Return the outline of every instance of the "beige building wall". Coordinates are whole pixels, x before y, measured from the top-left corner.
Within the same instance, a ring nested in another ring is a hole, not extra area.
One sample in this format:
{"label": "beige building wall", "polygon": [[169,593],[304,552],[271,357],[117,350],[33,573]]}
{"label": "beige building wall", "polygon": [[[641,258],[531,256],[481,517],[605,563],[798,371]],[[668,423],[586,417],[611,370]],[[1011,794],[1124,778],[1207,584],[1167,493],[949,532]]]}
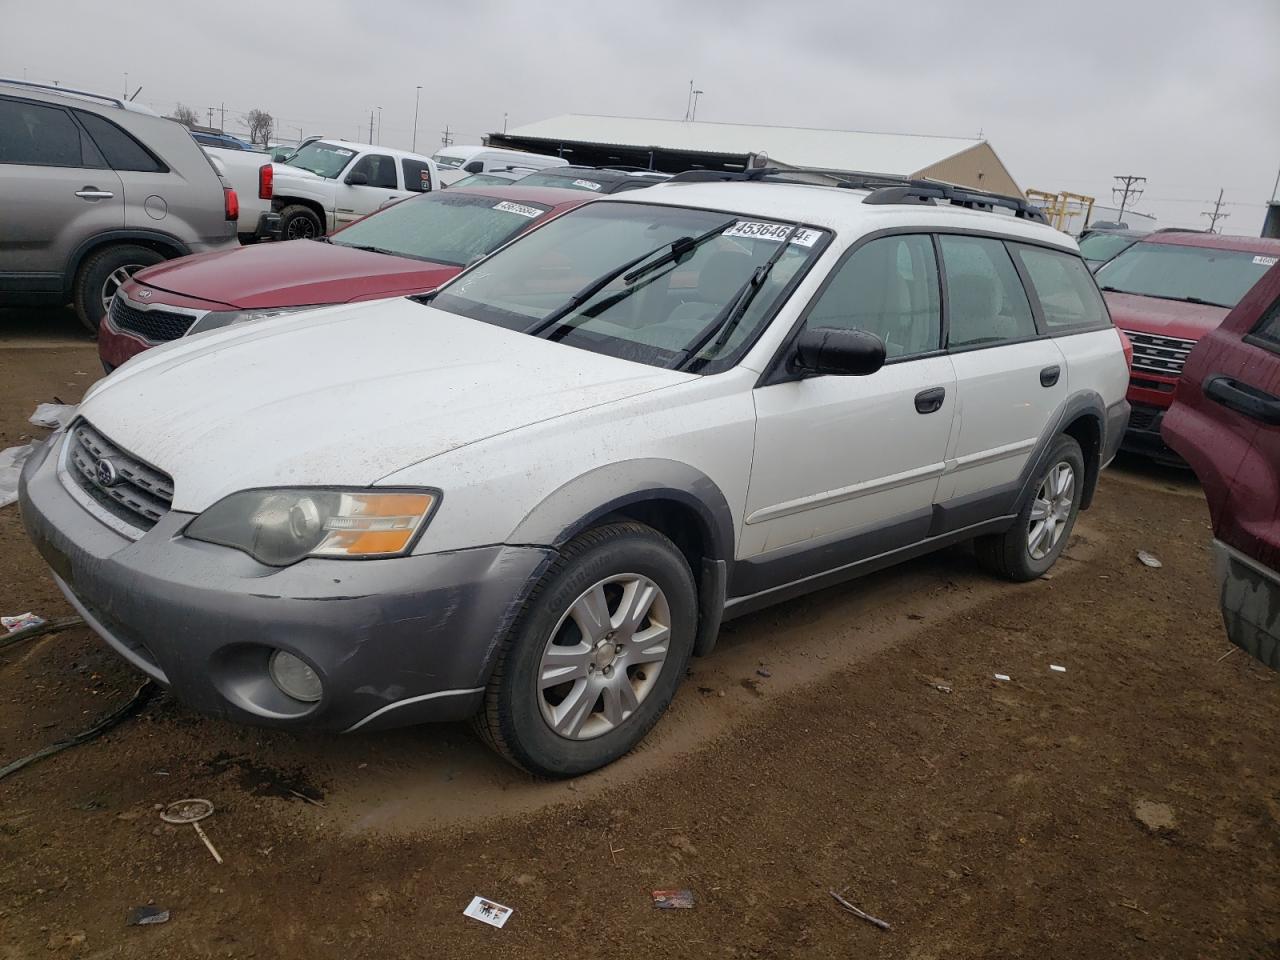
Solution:
{"label": "beige building wall", "polygon": [[980,143],[955,155],[916,172],[911,176],[934,179],[960,186],[968,186],[1000,194],[1024,197],[1023,193],[995,152],[988,143]]}

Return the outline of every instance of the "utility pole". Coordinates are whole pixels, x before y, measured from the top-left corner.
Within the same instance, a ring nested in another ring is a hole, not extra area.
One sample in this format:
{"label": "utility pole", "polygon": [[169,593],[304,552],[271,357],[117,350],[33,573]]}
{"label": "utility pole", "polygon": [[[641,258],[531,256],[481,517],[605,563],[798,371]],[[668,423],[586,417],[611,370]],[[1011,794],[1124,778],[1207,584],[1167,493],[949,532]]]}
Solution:
{"label": "utility pole", "polygon": [[373,144],[374,115],[374,111],[371,109],[370,113],[368,143]]}
{"label": "utility pole", "polygon": [[221,103],[220,130],[225,133],[225,103]]}
{"label": "utility pole", "polygon": [[212,129],[212,116],[214,111],[214,107],[210,106],[207,110],[208,118],[208,126]]}
{"label": "utility pole", "polygon": [[[128,82],[128,73],[126,70],[124,73],[124,91],[123,98],[127,100],[128,98],[129,83]],[[24,80],[25,78],[25,68],[24,70]]]}
{"label": "utility pole", "polygon": [[705,92],[698,89],[692,90],[692,108],[689,117],[691,122],[696,120],[696,111],[699,97]]}
{"label": "utility pole", "polygon": [[1217,232],[1215,228],[1218,221],[1229,217],[1230,213],[1221,213],[1220,209],[1222,205],[1222,201],[1224,189],[1220,187],[1220,191],[1212,212],[1202,212],[1201,216],[1210,217],[1209,233]]}
{"label": "utility pole", "polygon": [[450,129],[447,124],[446,127],[442,132],[442,146],[447,147],[451,146],[453,144],[453,140],[450,134]]}
{"label": "utility pole", "polygon": [[416,141],[418,129],[420,94],[423,85],[417,85],[415,96],[415,107],[413,137],[413,145],[412,149],[416,154]]}
{"label": "utility pole", "polygon": [[380,145],[381,141],[381,132],[382,106],[377,106],[377,144]]}
{"label": "utility pole", "polygon": [[503,125],[503,134],[505,135],[507,131],[508,114],[504,110]]}
{"label": "utility pole", "polygon": [[1119,213],[1116,222],[1123,223],[1124,212],[1128,208],[1130,200],[1136,203],[1143,193],[1147,177],[1132,175],[1118,175],[1113,178],[1117,183],[1113,188],[1113,199],[1118,196],[1120,200]]}

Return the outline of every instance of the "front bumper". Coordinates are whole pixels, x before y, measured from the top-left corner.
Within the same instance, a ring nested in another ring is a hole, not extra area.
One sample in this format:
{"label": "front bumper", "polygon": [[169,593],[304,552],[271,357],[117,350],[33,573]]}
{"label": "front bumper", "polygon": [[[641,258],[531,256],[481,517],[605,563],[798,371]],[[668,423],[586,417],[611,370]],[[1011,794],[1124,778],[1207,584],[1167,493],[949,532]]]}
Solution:
{"label": "front bumper", "polygon": [[1166,445],[1161,435],[1161,424],[1167,409],[1134,402],[1128,424],[1120,447],[1129,452],[1148,457],[1162,463],[1178,466],[1186,466],[1182,458]]}
{"label": "front bumper", "polygon": [[1220,590],[1220,606],[1229,640],[1271,668],[1280,670],[1280,573],[1270,569],[1215,538],[1213,542],[1214,563]]}
{"label": "front bumper", "polygon": [[[342,730],[383,728],[471,716],[479,707],[497,644],[518,610],[528,588],[552,556],[551,548],[494,545],[449,553],[364,561],[306,560],[287,568],[266,567],[239,551],[186,539],[180,533],[192,515],[172,511],[136,542],[100,523],[71,497],[58,474],[57,451],[65,434],[57,434],[28,460],[20,481],[19,502],[26,529],[72,604],[115,651],[197,711],[253,724]],[[305,704],[284,696],[268,677],[267,664],[272,649],[283,649],[305,659],[322,679],[325,693],[317,704]]]}

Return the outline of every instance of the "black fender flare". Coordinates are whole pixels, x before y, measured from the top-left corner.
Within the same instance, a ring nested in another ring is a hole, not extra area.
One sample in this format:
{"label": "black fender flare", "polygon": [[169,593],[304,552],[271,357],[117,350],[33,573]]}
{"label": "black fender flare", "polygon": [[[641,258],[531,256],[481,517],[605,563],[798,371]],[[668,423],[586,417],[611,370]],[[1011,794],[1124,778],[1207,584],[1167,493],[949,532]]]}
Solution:
{"label": "black fender flare", "polygon": [[68,259],[63,278],[63,295],[71,297],[76,275],[85,259],[98,248],[116,243],[132,241],[140,241],[164,247],[171,251],[170,259],[187,255],[191,252],[186,243],[174,236],[163,231],[147,229],[118,229],[97,234],[79,244]]}
{"label": "black fender flare", "polygon": [[1101,396],[1096,391],[1088,390],[1078,392],[1067,397],[1054,421],[1041,437],[1027,461],[1017,482],[1018,493],[1013,505],[1015,511],[1025,502],[1024,498],[1030,495],[1030,488],[1045,467],[1051,444],[1069,425],[1084,415],[1095,421],[1099,439],[1097,462],[1086,462],[1086,473],[1081,499],[1081,509],[1089,509],[1097,486],[1101,468],[1103,451],[1107,448],[1107,408]]}

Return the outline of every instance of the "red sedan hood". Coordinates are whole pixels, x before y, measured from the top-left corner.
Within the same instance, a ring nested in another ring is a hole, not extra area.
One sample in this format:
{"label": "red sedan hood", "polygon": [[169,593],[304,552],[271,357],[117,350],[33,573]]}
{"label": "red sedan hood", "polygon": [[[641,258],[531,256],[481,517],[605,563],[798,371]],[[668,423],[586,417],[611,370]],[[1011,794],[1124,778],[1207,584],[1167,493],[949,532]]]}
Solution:
{"label": "red sedan hood", "polygon": [[429,291],[460,272],[460,267],[358,250],[329,243],[304,240],[254,245],[254,246],[183,258],[163,263],[139,272],[137,279],[144,284],[180,295],[222,303],[239,308],[263,308],[336,303]]}
{"label": "red sedan hood", "polygon": [[1122,329],[1192,340],[1197,340],[1206,333],[1218,327],[1229,312],[1226,308],[1107,291],[1104,296],[1115,325]]}

